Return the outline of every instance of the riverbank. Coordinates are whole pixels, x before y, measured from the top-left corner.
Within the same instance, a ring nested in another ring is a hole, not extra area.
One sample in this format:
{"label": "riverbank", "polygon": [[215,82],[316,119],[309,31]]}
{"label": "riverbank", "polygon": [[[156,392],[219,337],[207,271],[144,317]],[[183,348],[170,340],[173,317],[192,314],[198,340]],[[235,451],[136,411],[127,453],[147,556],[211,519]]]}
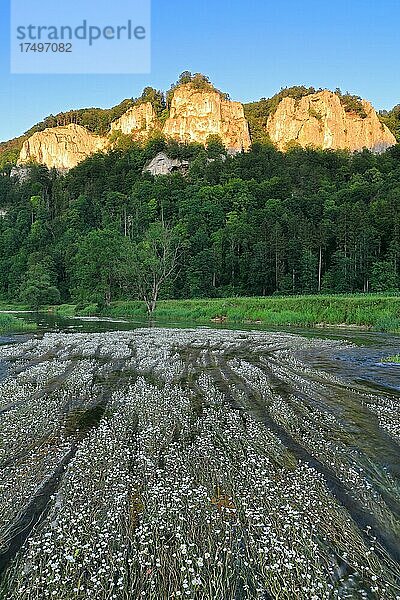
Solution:
{"label": "riverbank", "polygon": [[[339,326],[354,327],[394,333],[400,332],[400,296],[376,295],[344,295],[330,296],[326,295],[278,297],[264,297],[176,300],[163,300],[159,302],[153,316],[154,321],[211,323],[258,324],[270,326],[321,327]],[[97,316],[132,319],[143,319],[147,317],[145,303],[138,301],[117,301],[106,307],[100,309],[96,304],[81,306],[66,304],[48,309],[64,316]]]}
{"label": "riverbank", "polygon": [[11,314],[4,314],[0,313],[0,334],[10,333],[27,332],[34,331],[37,329],[37,325],[34,323],[29,323],[26,321],[16,317]]}

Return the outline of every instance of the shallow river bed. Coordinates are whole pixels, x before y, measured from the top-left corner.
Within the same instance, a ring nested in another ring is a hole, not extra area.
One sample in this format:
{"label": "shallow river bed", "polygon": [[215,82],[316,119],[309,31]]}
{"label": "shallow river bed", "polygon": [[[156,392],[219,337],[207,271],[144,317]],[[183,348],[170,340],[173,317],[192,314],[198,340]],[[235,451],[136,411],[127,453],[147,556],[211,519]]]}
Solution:
{"label": "shallow river bed", "polygon": [[[321,339],[279,332],[146,328],[96,333],[47,333],[1,347],[0,428],[0,598],[27,599],[189,598],[224,600],[249,599],[400,598],[400,398],[395,365],[383,375],[378,366],[383,347],[364,349],[335,338]],[[354,363],[370,360],[371,371],[361,376]]]}

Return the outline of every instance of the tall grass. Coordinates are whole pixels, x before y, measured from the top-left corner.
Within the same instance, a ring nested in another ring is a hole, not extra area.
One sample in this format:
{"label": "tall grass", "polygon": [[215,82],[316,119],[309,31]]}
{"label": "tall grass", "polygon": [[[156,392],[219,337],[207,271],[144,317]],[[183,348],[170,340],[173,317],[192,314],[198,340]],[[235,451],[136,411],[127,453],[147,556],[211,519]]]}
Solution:
{"label": "tall grass", "polygon": [[[179,300],[165,300],[158,303],[154,316],[156,320],[209,322],[214,319],[231,323],[258,323],[274,326],[300,326],[307,327],[319,325],[340,325],[368,327],[383,331],[400,332],[400,297],[372,295],[358,296],[313,296],[238,298]],[[103,309],[102,314],[113,317],[146,318],[146,312],[143,302],[115,302],[108,309]]]}
{"label": "tall grass", "polygon": [[26,332],[32,331],[37,328],[36,324],[27,322],[12,315],[8,314],[0,314],[0,333]]}
{"label": "tall grass", "polygon": [[[345,325],[371,328],[379,331],[400,332],[400,296],[380,295],[326,295],[275,297],[244,297],[209,299],[173,300],[163,300],[159,302],[153,316],[155,321],[208,323],[212,321],[219,321],[233,324],[246,323],[258,323],[268,326],[291,326],[304,327]],[[95,304],[86,307],[69,305],[54,307],[58,314],[65,316],[81,315],[79,316],[96,315],[118,318],[139,319],[147,319],[145,304],[139,301],[118,301],[106,308],[98,309]]]}

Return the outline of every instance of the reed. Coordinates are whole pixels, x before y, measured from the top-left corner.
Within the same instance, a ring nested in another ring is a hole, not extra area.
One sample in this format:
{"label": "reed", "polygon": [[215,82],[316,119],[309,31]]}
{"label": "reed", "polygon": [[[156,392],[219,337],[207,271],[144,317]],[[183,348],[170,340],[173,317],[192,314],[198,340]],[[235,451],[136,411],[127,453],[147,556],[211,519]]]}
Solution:
{"label": "reed", "polygon": [[[174,300],[163,300],[159,302],[152,318],[160,322],[194,322],[203,323],[218,322],[230,324],[259,324],[267,326],[289,326],[304,327],[327,326],[354,326],[388,332],[400,332],[400,296],[370,295],[323,295],[276,297],[245,297],[206,299]],[[103,316],[118,318],[146,319],[147,315],[144,303],[137,301],[118,301],[105,308],[99,309],[94,306],[71,309],[71,305],[65,305],[55,310],[70,317],[72,312],[81,316],[97,314]]]}
{"label": "reed", "polygon": [[28,332],[36,330],[37,327],[36,324],[25,321],[10,314],[0,314],[0,333]]}

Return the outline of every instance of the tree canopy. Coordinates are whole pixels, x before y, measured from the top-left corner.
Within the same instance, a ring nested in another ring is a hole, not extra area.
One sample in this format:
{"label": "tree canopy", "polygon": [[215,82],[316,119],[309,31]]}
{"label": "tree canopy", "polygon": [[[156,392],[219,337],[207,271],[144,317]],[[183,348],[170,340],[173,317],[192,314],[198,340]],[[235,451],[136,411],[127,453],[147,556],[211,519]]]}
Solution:
{"label": "tree canopy", "polygon": [[[181,298],[328,292],[391,291],[399,289],[400,249],[400,146],[395,146],[379,156],[367,151],[356,153],[295,149],[284,154],[267,145],[255,144],[250,152],[231,157],[224,152],[217,138],[210,138],[207,148],[154,139],[144,146],[133,142],[128,148],[90,157],[63,177],[40,166],[31,166],[28,180],[19,182],[5,174],[0,177],[0,296],[4,299],[30,298],[33,306],[42,298],[58,297],[63,301],[107,303],[114,299],[143,298],[144,282],[158,269],[163,236],[180,230],[184,238],[170,247],[178,249],[169,277],[161,277],[156,297]],[[155,178],[143,171],[143,166],[161,150],[189,161],[190,167],[186,176],[178,172]]]}

